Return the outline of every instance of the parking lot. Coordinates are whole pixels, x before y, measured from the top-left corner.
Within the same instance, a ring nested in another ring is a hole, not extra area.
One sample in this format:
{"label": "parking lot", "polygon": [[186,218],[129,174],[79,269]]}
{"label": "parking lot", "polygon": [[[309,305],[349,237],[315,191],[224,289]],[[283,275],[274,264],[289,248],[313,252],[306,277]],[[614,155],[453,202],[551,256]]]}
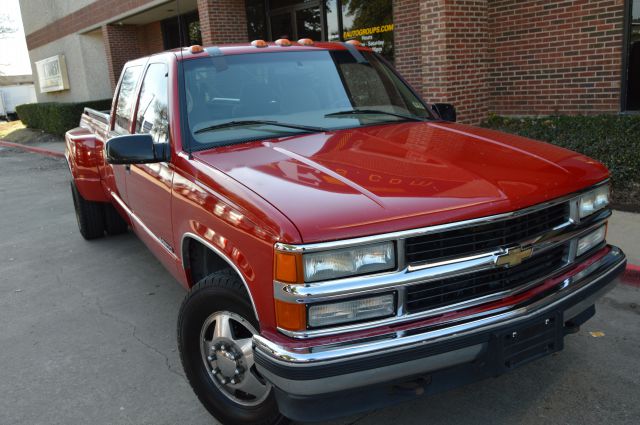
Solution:
{"label": "parking lot", "polygon": [[[68,174],[64,160],[0,148],[0,424],[30,424],[212,424],[216,423],[200,405],[184,377],[176,349],[175,322],[184,291],[132,234],[87,242],[78,234],[69,191]],[[564,351],[528,365],[505,376],[369,414],[337,421],[331,424],[534,424],[635,424],[640,422],[640,287],[620,284],[597,305],[598,313],[578,334],[567,337]],[[631,214],[621,214],[610,223],[610,242],[620,244],[638,265],[639,224]]]}

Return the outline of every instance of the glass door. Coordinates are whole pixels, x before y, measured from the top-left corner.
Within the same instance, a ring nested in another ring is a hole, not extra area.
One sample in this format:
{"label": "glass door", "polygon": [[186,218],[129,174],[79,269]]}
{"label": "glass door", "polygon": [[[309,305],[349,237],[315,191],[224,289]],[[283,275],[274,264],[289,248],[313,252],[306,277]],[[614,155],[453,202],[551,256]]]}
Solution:
{"label": "glass door", "polygon": [[292,40],[296,40],[295,35],[293,24],[293,17],[290,11],[270,15],[272,16],[270,17],[271,31],[271,39],[276,40],[282,38],[284,38]]}
{"label": "glass door", "polygon": [[311,38],[312,40],[319,41],[324,39],[323,35],[322,20],[322,12],[320,7],[318,4],[317,6],[300,9],[295,12],[296,30],[297,30],[296,39],[305,38]]}
{"label": "glass door", "polygon": [[275,6],[284,3],[289,4],[285,7],[269,10],[270,38],[274,40],[281,38],[287,38],[291,40],[297,40],[301,38],[310,38],[317,41],[325,40],[324,18],[323,14],[322,5],[319,1],[310,1],[289,1],[271,2],[271,6]]}
{"label": "glass door", "polygon": [[626,101],[625,110],[640,110],[640,0],[634,0],[630,2],[628,13],[630,14],[628,21],[630,26],[629,31],[627,50],[627,70],[626,93]]}

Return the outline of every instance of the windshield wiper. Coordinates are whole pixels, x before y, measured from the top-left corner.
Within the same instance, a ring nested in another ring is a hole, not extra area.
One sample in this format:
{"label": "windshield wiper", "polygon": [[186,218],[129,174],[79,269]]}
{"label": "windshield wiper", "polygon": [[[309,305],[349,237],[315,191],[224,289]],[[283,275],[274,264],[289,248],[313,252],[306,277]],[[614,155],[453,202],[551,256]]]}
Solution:
{"label": "windshield wiper", "polygon": [[323,132],[328,131],[326,128],[302,125],[285,123],[276,121],[264,120],[238,120],[236,121],[231,121],[205,127],[194,132],[194,134],[198,134],[227,128],[247,126],[258,125],[269,125],[289,128],[301,130],[309,132]]}
{"label": "windshield wiper", "polygon": [[401,114],[374,109],[354,109],[352,110],[348,110],[331,113],[325,115],[325,118],[346,116],[355,115],[364,115],[371,114],[386,115],[393,116],[409,120],[416,121],[425,121],[428,119],[413,115],[409,115]]}

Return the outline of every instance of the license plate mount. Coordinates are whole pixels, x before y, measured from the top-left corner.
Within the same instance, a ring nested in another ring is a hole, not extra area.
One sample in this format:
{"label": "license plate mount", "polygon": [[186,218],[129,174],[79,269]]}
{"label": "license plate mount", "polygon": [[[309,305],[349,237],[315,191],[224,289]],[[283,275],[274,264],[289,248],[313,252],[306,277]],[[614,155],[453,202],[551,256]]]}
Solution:
{"label": "license plate mount", "polygon": [[503,373],[550,354],[562,350],[564,333],[562,312],[551,314],[511,329],[494,334],[491,339],[493,363],[497,374]]}

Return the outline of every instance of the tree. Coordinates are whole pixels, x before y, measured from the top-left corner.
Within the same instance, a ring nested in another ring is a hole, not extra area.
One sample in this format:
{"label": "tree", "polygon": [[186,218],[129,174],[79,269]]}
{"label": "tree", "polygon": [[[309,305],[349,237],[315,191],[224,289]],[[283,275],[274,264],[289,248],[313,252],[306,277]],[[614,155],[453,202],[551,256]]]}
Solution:
{"label": "tree", "polygon": [[0,14],[0,38],[3,38],[10,34],[17,32],[18,28],[14,21],[13,21],[9,15],[5,14]]}
{"label": "tree", "polygon": [[[9,35],[17,32],[18,28],[13,21],[9,15],[5,14],[0,14],[0,39],[5,38]],[[0,67],[9,65],[6,63],[0,63]],[[0,76],[4,74],[0,69]]]}

